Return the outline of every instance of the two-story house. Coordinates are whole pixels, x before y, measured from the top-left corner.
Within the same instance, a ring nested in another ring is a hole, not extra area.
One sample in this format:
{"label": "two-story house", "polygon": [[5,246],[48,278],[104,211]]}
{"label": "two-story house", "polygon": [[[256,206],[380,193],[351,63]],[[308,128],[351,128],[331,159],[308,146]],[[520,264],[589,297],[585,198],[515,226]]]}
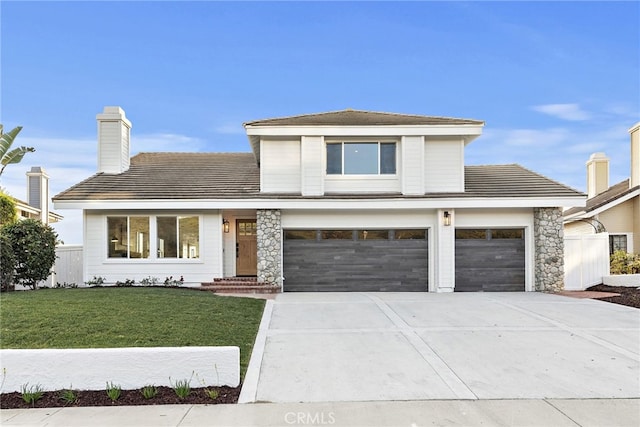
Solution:
{"label": "two-story house", "polygon": [[464,166],[464,148],[483,133],[484,122],[476,120],[349,110],[245,122],[252,153],[142,153],[130,158],[130,124],[120,107],[107,107],[98,117],[98,173],[54,197],[55,207],[84,209],[84,277],[103,276],[110,282],[148,277],[183,276],[186,283],[199,283],[222,277],[257,276],[259,281],[280,286],[283,291],[524,291],[560,289],[563,279],[562,207],[584,205],[585,195],[517,165]]}

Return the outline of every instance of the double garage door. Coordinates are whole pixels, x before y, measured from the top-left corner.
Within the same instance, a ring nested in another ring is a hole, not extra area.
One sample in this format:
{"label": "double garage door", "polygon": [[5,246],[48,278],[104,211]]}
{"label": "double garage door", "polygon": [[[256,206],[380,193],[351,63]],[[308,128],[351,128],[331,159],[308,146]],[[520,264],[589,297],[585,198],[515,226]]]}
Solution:
{"label": "double garage door", "polygon": [[[283,255],[284,291],[316,292],[321,291],[387,291],[404,292],[415,291],[426,292],[428,288],[428,234],[426,229],[391,229],[385,230],[284,230]],[[455,229],[455,292],[494,291],[525,291],[525,250],[524,229]]]}
{"label": "double garage door", "polygon": [[426,292],[428,288],[428,234],[426,229],[388,229],[364,230],[284,230],[283,255],[284,291],[288,292],[297,291],[309,292],[328,291],[394,291],[398,292],[419,291]]}

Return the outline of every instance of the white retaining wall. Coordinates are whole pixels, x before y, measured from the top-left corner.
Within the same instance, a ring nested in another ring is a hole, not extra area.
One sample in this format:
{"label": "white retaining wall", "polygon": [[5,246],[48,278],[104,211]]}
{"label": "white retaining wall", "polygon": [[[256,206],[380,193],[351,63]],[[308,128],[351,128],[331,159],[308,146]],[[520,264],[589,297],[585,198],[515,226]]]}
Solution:
{"label": "white retaining wall", "polygon": [[611,286],[621,286],[636,287],[640,287],[640,274],[629,274],[625,275],[619,275],[603,276],[603,284]]}
{"label": "white retaining wall", "polygon": [[88,349],[5,349],[0,351],[1,392],[20,391],[23,385],[35,386],[39,384],[45,392],[72,388],[78,390],[105,390],[107,382],[120,386],[123,390],[140,388],[146,385],[171,386],[172,382],[191,379],[191,387],[216,386],[226,386],[237,387],[240,382],[240,347],[229,346],[225,347],[164,347]]}

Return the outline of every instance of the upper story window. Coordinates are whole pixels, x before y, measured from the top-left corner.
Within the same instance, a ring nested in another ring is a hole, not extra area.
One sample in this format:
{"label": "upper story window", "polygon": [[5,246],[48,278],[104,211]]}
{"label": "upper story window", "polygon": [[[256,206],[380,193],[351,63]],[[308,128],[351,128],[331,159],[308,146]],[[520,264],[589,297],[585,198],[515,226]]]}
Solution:
{"label": "upper story window", "polygon": [[327,165],[326,173],[329,175],[391,175],[396,174],[396,143],[392,142],[339,142],[339,143],[326,143]]}

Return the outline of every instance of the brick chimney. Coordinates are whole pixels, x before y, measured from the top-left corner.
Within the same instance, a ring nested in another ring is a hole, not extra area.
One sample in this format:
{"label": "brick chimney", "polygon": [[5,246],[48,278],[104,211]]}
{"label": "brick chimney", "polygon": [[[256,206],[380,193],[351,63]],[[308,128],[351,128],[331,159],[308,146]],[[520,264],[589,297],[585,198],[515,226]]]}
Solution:
{"label": "brick chimney", "polygon": [[609,159],[602,151],[591,155],[586,165],[587,167],[587,190],[588,198],[592,198],[605,191],[609,188]]}
{"label": "brick chimney", "polygon": [[27,201],[29,205],[40,210],[40,220],[45,224],[49,224],[49,177],[43,168],[34,166],[27,174]]}
{"label": "brick chimney", "polygon": [[630,184],[630,188],[640,185],[640,122],[638,122],[629,130],[631,142],[631,165]]}
{"label": "brick chimney", "polygon": [[119,107],[107,106],[102,113],[96,116],[98,127],[98,172],[110,174],[119,174],[129,169],[130,161],[130,135],[131,123],[125,116],[125,112]]}

